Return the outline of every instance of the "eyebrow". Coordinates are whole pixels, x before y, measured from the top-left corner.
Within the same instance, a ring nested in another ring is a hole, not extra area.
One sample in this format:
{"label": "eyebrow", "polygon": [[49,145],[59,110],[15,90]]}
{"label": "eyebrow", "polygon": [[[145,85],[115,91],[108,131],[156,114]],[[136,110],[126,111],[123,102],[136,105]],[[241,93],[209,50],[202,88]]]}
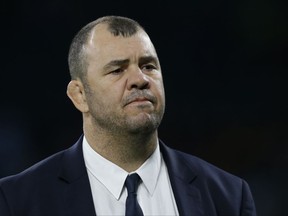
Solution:
{"label": "eyebrow", "polygon": [[124,65],[129,63],[129,59],[125,59],[121,60],[113,60],[108,63],[104,66],[105,71],[106,70],[112,67]]}
{"label": "eyebrow", "polygon": [[158,65],[156,66],[160,65],[158,63],[158,58],[154,56],[150,55],[151,56],[145,56],[140,58],[139,60],[139,64],[142,65],[147,63],[152,62],[156,64]]}
{"label": "eyebrow", "polygon": [[[107,70],[111,68],[111,67],[115,67],[123,65],[127,65],[130,61],[129,59],[120,59],[118,60],[113,60],[109,62],[104,66],[104,70]],[[157,57],[150,55],[152,56],[146,56],[140,57],[139,62],[140,65],[146,64],[147,63],[152,62],[156,64],[158,65],[156,66],[160,65],[158,63]]]}

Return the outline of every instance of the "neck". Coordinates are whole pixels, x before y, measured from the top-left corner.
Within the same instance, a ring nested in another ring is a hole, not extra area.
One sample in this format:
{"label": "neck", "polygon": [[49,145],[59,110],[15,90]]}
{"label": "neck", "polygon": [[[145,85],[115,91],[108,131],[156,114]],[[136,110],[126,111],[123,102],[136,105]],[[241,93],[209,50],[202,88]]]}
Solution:
{"label": "neck", "polygon": [[119,136],[103,134],[98,132],[97,133],[84,129],[84,133],[87,140],[89,144],[95,151],[108,160],[112,162],[128,172],[136,171],[150,156],[156,148],[158,140],[157,131],[153,133],[147,134],[128,134]]}

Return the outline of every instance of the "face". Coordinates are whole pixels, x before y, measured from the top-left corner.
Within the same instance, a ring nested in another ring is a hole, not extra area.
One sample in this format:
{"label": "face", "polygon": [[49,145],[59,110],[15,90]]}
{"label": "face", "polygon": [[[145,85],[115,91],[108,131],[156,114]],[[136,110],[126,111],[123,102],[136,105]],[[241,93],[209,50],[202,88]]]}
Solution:
{"label": "face", "polygon": [[86,102],[88,107],[87,113],[96,129],[106,130],[114,132],[127,132],[134,133],[155,131],[161,122],[164,113],[165,105],[165,99],[163,83],[160,65],[155,49],[147,34],[142,30],[130,37],[114,36],[107,30],[105,24],[99,24],[93,31],[85,49],[87,56],[88,69],[87,72],[85,91]]}

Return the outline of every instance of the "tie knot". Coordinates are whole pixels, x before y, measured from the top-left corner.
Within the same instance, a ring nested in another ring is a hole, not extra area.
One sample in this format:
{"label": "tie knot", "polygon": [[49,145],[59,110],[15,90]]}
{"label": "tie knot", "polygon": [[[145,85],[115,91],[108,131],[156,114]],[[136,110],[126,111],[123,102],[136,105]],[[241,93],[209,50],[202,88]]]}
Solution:
{"label": "tie knot", "polygon": [[137,173],[133,173],[133,174],[127,176],[125,183],[126,189],[127,187],[128,194],[131,193],[132,193],[136,194],[140,179],[139,175]]}

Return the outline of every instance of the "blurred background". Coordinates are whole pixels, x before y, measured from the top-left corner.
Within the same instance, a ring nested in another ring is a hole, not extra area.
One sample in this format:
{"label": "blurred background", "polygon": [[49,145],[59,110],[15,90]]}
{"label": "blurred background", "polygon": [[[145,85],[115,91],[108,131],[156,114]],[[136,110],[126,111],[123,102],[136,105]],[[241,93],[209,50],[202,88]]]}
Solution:
{"label": "blurred background", "polygon": [[160,138],[169,146],[195,155],[221,168],[245,179],[250,185],[255,201],[259,216],[280,216],[288,215],[288,105],[287,101],[288,61],[288,14],[287,1],[258,0],[218,1],[206,0],[182,1],[115,1],[61,0],[40,1],[32,0],[21,1],[11,0],[1,0],[0,11],[1,17],[0,134],[0,177],[17,173],[46,157],[72,145],[82,133],[82,124],[81,115],[66,96],[66,86],[70,79],[68,70],[67,57],[70,42],[78,30],[87,23],[103,15],[121,15],[130,17],[139,21],[149,34],[157,50],[160,60],[165,83],[167,106],[163,122],[159,129]]}

